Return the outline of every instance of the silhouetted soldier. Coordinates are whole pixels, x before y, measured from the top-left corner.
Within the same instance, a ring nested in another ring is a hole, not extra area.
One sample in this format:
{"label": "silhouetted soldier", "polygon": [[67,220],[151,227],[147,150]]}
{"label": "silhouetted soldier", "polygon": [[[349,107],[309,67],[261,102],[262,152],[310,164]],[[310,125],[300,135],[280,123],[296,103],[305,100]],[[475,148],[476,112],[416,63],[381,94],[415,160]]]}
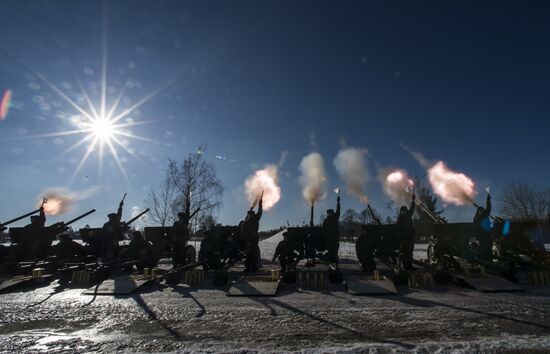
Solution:
{"label": "silhouetted soldier", "polygon": [[491,197],[488,193],[486,201],[486,208],[478,207],[475,214],[473,222],[476,227],[477,231],[476,239],[477,238],[479,245],[479,258],[486,260],[492,260],[492,247],[493,243],[491,229],[491,223],[490,216],[492,207],[491,204]]}
{"label": "silhouetted soldier", "polygon": [[201,241],[199,255],[199,261],[204,262],[203,266],[206,271],[211,269],[216,270],[220,268],[222,263],[221,262],[222,255],[223,243],[219,234],[215,230],[211,229],[206,231],[203,240]]}
{"label": "silhouetted soldier", "polygon": [[294,262],[296,257],[295,258],[295,253],[291,243],[288,239],[288,232],[285,231],[283,234],[283,240],[279,242],[277,246],[273,257],[272,262],[275,262],[278,258],[283,273],[286,273],[288,270],[288,266]]}
{"label": "silhouetted soldier", "polygon": [[260,262],[259,237],[258,233],[259,227],[259,221],[261,218],[263,210],[263,198],[260,198],[258,206],[258,212],[254,213],[253,207],[249,210],[245,219],[240,224],[241,234],[244,242],[245,262],[245,272],[254,272],[258,271]]}
{"label": "silhouetted soldier", "polygon": [[102,230],[102,238],[101,242],[100,255],[103,261],[108,261],[116,259],[118,257],[120,249],[119,243],[123,238],[123,232],[127,230],[123,230],[123,225],[121,222],[122,215],[123,201],[121,201],[119,205],[117,213],[112,213],[108,215],[109,221],[104,224]]}
{"label": "silhouetted soldier", "polygon": [[128,246],[127,253],[127,257],[132,260],[138,260],[137,268],[141,270],[144,268],[151,268],[155,267],[158,263],[158,257],[153,246],[150,242],[145,239],[140,231],[134,231],[132,234],[132,239]]}
{"label": "silhouetted soldier", "polygon": [[43,206],[41,205],[39,215],[34,215],[30,217],[31,224],[26,225],[23,229],[19,245],[19,255],[21,260],[33,260],[39,258],[46,250],[41,249],[43,244],[41,237],[46,237],[45,232],[45,226],[46,218]]}
{"label": "silhouetted soldier", "polygon": [[404,268],[408,270],[413,269],[412,265],[414,246],[414,241],[415,231],[413,225],[412,217],[414,213],[415,209],[415,201],[416,197],[413,192],[411,204],[409,209],[405,206],[401,207],[397,222],[397,226],[398,234],[400,242],[400,248],[401,258]]}
{"label": "silhouetted soldier", "polygon": [[361,225],[361,234],[358,239],[356,243],[356,254],[360,263],[362,264],[363,271],[374,271],[376,268],[376,264],[374,260],[374,256],[377,245],[376,236],[368,233],[365,225]]}
{"label": "silhouetted soldier", "polygon": [[178,213],[178,221],[174,222],[171,230],[170,237],[171,244],[173,251],[172,258],[174,267],[185,265],[186,261],[185,250],[186,252],[186,247],[190,238],[189,223],[191,219],[200,209],[199,207],[192,215],[187,207],[186,210],[183,212]]}
{"label": "silhouetted soldier", "polygon": [[52,247],[52,254],[57,257],[58,262],[84,261],[86,259],[86,255],[85,248],[80,244],[71,239],[70,235],[67,233],[63,233],[57,236],[60,241]]}
{"label": "silhouetted soldier", "polygon": [[339,228],[340,206],[340,195],[337,198],[337,205],[336,212],[332,209],[327,209],[327,215],[323,221],[322,230],[322,236],[328,251],[328,258],[329,262],[336,263],[338,262],[339,240]]}

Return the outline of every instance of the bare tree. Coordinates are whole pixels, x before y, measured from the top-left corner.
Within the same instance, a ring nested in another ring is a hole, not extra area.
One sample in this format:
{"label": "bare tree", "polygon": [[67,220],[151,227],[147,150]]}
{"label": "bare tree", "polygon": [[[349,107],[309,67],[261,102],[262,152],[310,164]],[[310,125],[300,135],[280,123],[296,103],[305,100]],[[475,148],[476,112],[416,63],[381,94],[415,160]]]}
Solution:
{"label": "bare tree", "polygon": [[159,224],[164,227],[171,224],[175,221],[174,204],[176,196],[176,189],[168,174],[165,174],[164,178],[157,190],[151,189],[145,201],[146,206],[151,209],[150,210],[149,216],[154,223]]}
{"label": "bare tree", "polygon": [[502,194],[498,199],[500,203],[500,210],[504,217],[515,219],[535,221],[546,219],[550,213],[550,188],[542,188],[533,184],[529,184],[521,182],[515,182],[504,186]]}
{"label": "bare tree", "polygon": [[[359,219],[360,223],[364,225],[371,224],[378,224],[376,220],[375,220],[370,212],[367,207],[362,210],[359,214]],[[375,209],[371,207],[373,211],[374,215],[375,218],[381,221],[382,217],[380,213]]]}
{"label": "bare tree", "polygon": [[199,229],[206,230],[208,230],[215,226],[217,222],[216,218],[211,214],[203,214],[203,215],[198,221],[198,225]]}
{"label": "bare tree", "polygon": [[199,223],[196,221],[210,214],[221,206],[221,199],[223,195],[224,188],[213,166],[204,159],[204,147],[199,146],[198,151],[188,155],[180,166],[174,161],[169,161],[168,174],[170,181],[175,186],[177,196],[173,204],[174,212],[183,211],[195,216],[190,220],[190,226],[193,231]]}

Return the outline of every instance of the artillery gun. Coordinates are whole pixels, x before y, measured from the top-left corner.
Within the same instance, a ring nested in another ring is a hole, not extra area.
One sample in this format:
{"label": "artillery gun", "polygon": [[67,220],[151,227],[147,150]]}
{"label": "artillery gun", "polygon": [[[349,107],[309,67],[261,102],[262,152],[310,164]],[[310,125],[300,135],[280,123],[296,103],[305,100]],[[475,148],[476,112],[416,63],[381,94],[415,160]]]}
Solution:
{"label": "artillery gun", "polygon": [[[100,257],[101,244],[102,232],[102,228],[81,228],[79,231],[82,239],[87,245],[86,249],[87,253],[92,255],[96,257]],[[129,220],[121,223],[121,227],[123,232],[127,232],[131,224],[147,213],[150,209],[148,208],[146,209]]]}
{"label": "artillery gun", "polygon": [[10,255],[15,258],[15,261],[19,261],[28,260],[33,261],[37,259],[44,259],[48,256],[49,249],[56,236],[68,230],[70,225],[95,212],[97,210],[93,209],[67,222],[58,222],[49,226],[44,227],[43,231],[39,239],[33,241],[33,250],[24,249],[23,239],[26,231],[24,227],[13,227],[9,229],[10,238],[12,245],[10,248]]}
{"label": "artillery gun", "polygon": [[[171,257],[173,253],[172,247],[173,241],[172,243],[171,237],[172,227],[145,227],[144,229],[145,239],[153,244],[156,253],[160,255],[161,258],[166,258]],[[194,263],[197,257],[195,247],[189,244],[185,248],[184,252],[185,256],[185,264]]]}
{"label": "artillery gun", "polygon": [[13,223],[23,219],[39,212],[40,210],[41,209],[37,209],[33,211],[18,217],[12,219],[2,223],[1,221],[0,224],[0,232],[1,232],[7,229],[6,225],[7,226]]}
{"label": "artillery gun", "polygon": [[399,243],[397,225],[393,224],[382,224],[368,204],[367,206],[370,214],[375,224],[362,225],[362,232],[356,243],[356,254],[358,259],[362,266],[364,271],[373,271],[376,267],[374,260],[375,257],[379,259],[391,267],[397,264],[397,256],[399,252]]}
{"label": "artillery gun", "polygon": [[[511,221],[492,216],[493,223],[490,232],[492,240],[492,259],[484,259],[481,255],[478,237],[480,231],[478,226],[473,223],[448,223],[429,212],[426,208],[422,208],[434,221],[432,232],[432,237],[429,244],[427,254],[429,264],[440,269],[445,269],[451,271],[460,271],[469,265],[475,265],[482,266],[488,271],[514,282],[518,280],[516,274],[520,268],[528,269],[548,267],[548,262],[545,266],[544,258],[548,253],[534,251],[531,239],[533,233],[540,233],[542,229],[536,222]],[[529,254],[528,258],[525,253]]]}

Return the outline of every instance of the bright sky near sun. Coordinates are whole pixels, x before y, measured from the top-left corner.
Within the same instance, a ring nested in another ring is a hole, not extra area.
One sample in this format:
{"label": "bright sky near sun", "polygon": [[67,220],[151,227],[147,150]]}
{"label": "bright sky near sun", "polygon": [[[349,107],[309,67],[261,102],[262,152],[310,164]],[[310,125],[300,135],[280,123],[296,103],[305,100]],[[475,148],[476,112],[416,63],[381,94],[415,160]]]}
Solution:
{"label": "bright sky near sun", "polygon": [[[217,217],[223,224],[235,224],[246,214],[251,197],[245,193],[245,180],[267,164],[278,165],[281,199],[263,216],[261,229],[309,221],[309,208],[302,195],[299,166],[303,157],[314,150],[322,154],[327,172],[327,198],[318,203],[316,221],[324,209],[335,206],[334,188],[342,187],[342,208],[363,208],[358,199],[345,193],[346,185],[332,163],[342,146],[356,147],[366,156],[368,176],[364,191],[370,203],[384,215],[394,212],[385,208],[389,200],[377,176],[387,167],[398,168],[427,181],[427,171],[400,146],[400,142],[421,153],[432,163],[442,159],[449,168],[466,174],[477,185],[478,201],[483,201],[486,186],[496,195],[504,184],[518,180],[548,185],[549,157],[550,26],[547,2],[403,2],[239,1],[235,2],[111,1],[58,1],[9,1],[0,3],[0,222],[32,210],[46,189],[63,187],[78,197],[68,213],[50,220],[66,220],[93,208],[99,211],[75,225],[101,225],[127,191],[125,219],[135,210],[142,209],[148,191],[160,183],[169,159],[181,160],[201,144],[208,146],[204,157],[213,164],[226,189]],[[445,215],[450,220],[471,220],[474,210],[470,207],[449,206]]]}

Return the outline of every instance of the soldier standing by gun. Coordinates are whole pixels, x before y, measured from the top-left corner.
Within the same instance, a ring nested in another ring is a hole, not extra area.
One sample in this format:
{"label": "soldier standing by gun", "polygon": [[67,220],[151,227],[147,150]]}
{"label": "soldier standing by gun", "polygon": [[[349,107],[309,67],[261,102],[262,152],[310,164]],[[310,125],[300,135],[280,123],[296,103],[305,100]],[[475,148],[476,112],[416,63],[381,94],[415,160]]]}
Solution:
{"label": "soldier standing by gun", "polygon": [[34,215],[30,217],[31,223],[24,227],[19,244],[18,258],[21,260],[32,260],[39,257],[42,251],[42,246],[41,237],[44,236],[46,219],[44,208],[44,204],[48,201],[45,197],[39,210],[39,215]]}
{"label": "soldier standing by gun", "polygon": [[178,213],[178,221],[174,222],[170,234],[170,242],[172,247],[173,253],[172,252],[173,267],[185,265],[186,261],[185,252],[186,247],[190,238],[189,227],[189,223],[190,221],[200,209],[200,207],[191,214],[188,206],[185,211]]}
{"label": "soldier standing by gun", "polygon": [[129,259],[139,261],[136,265],[138,270],[143,270],[143,268],[153,268],[157,266],[159,257],[151,243],[145,239],[140,231],[134,231],[132,234],[132,239],[127,249],[127,254],[126,254]]}
{"label": "soldier standing by gun", "polygon": [[414,245],[414,241],[415,231],[413,225],[412,217],[414,213],[416,204],[415,201],[416,197],[413,191],[411,206],[408,210],[406,206],[401,207],[397,222],[397,227],[400,243],[400,248],[401,258],[403,265],[406,270],[410,270],[413,269],[412,263],[413,257]]}
{"label": "soldier standing by gun", "polygon": [[122,234],[127,227],[121,223],[122,213],[125,198],[126,194],[125,193],[119,205],[117,213],[112,213],[108,215],[109,220],[103,225],[100,249],[100,256],[103,262],[116,259],[118,256],[120,248],[119,245],[119,241],[123,239]]}
{"label": "soldier standing by gun", "polygon": [[263,212],[263,192],[258,204],[258,213],[254,212],[253,205],[249,210],[245,219],[240,224],[241,234],[244,240],[245,264],[245,272],[254,272],[258,271],[260,259],[259,240],[258,229],[259,231],[259,221]]}
{"label": "soldier standing by gun", "polygon": [[278,258],[283,273],[286,273],[288,270],[288,266],[294,262],[295,262],[296,256],[292,245],[288,239],[288,232],[285,231],[283,234],[283,240],[279,242],[276,248],[272,261],[274,263]]}
{"label": "soldier standing by gun", "polygon": [[74,261],[80,262],[86,260],[86,253],[84,247],[80,244],[71,239],[70,235],[65,232],[57,236],[59,240],[58,244],[52,247],[52,254],[57,257],[57,261],[60,263]]}
{"label": "soldier standing by gun", "polygon": [[491,198],[490,194],[487,194],[486,204],[485,208],[478,206],[474,217],[473,222],[476,227],[477,231],[476,237],[479,243],[479,257],[484,260],[492,261],[492,245],[493,243],[491,229],[491,221],[490,219],[492,206],[491,203]]}
{"label": "soldier standing by gun", "polygon": [[339,239],[339,228],[340,206],[340,195],[337,198],[337,205],[336,212],[332,209],[327,209],[327,215],[323,221],[322,230],[322,235],[327,247],[328,252],[328,256],[329,262],[334,263],[338,263]]}

